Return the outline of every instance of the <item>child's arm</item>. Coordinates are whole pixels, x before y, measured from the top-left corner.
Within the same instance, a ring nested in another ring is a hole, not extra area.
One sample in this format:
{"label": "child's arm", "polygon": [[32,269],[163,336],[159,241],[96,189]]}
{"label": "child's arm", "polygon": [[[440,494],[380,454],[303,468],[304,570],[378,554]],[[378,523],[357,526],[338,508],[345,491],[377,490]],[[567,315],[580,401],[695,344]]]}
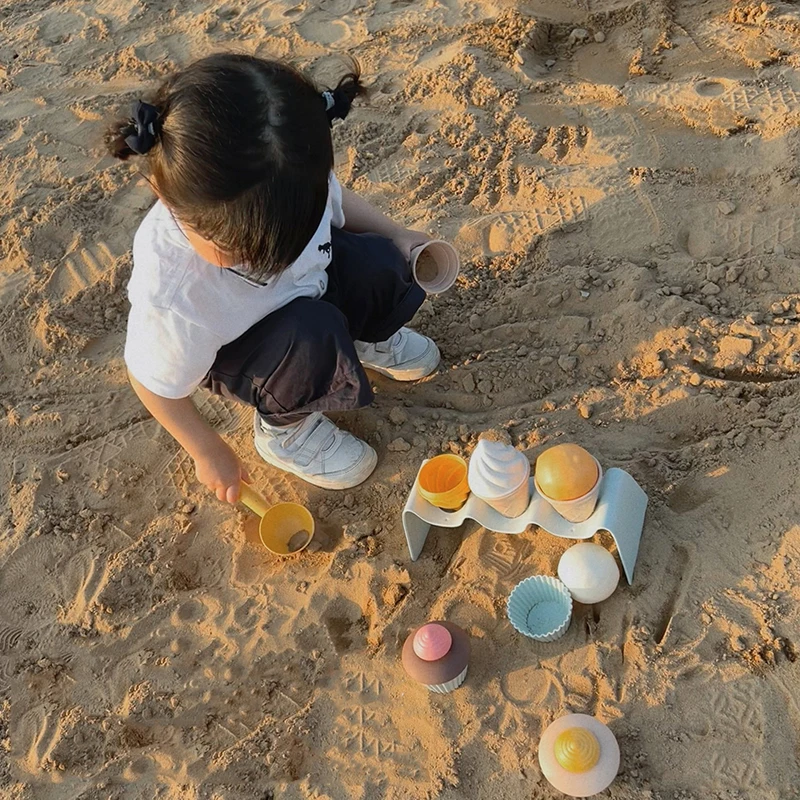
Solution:
{"label": "child's arm", "polygon": [[198,479],[216,494],[219,500],[235,503],[239,497],[241,480],[250,480],[235,453],[203,419],[189,398],[171,399],[156,395],[141,384],[129,373],[129,379],[138,397],[153,416],[178,442],[194,460]]}
{"label": "child's arm", "polygon": [[405,257],[409,259],[411,249],[430,240],[430,236],[422,232],[404,228],[387,217],[367,201],[345,187],[342,187],[342,204],[345,220],[345,230],[357,233],[369,232],[376,233],[392,240]]}

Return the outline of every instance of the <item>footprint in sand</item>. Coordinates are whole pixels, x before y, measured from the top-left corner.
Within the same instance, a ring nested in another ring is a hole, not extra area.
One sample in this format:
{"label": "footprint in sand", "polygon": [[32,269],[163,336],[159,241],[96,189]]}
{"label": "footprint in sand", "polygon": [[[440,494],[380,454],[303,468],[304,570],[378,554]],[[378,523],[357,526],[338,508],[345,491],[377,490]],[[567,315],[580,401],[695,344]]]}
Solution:
{"label": "footprint in sand", "polygon": [[317,4],[319,9],[334,17],[343,16],[351,12],[356,6],[356,0],[318,0]]}
{"label": "footprint in sand", "polygon": [[107,566],[100,555],[88,548],[78,553],[69,560],[64,568],[63,583],[63,595],[66,599],[63,620],[71,624],[79,624],[84,621],[88,612],[92,607],[105,586],[108,576]]}
{"label": "footprint in sand", "polygon": [[517,669],[502,675],[500,679],[500,686],[502,694],[507,701],[520,708],[527,708],[532,706],[545,707],[549,705],[547,701],[554,687],[558,696],[557,699],[563,699],[563,691],[554,683],[550,674],[538,668],[538,666],[531,665]]}
{"label": "footprint in sand", "polygon": [[6,653],[15,649],[21,637],[23,632],[22,628],[16,627],[0,626],[0,653]]}
{"label": "footprint in sand", "polygon": [[538,130],[531,146],[532,151],[555,163],[567,162],[572,164],[579,163],[585,160],[583,152],[586,148],[590,133],[589,129],[584,126],[560,126],[558,127],[546,127]]}
{"label": "footprint in sand", "polygon": [[352,29],[347,23],[341,20],[327,18],[316,15],[300,23],[297,28],[298,32],[306,41],[332,48],[337,48],[348,46],[352,38]]}
{"label": "footprint in sand", "polygon": [[193,598],[182,603],[172,615],[170,620],[172,624],[179,628],[182,624],[192,623],[199,623],[203,621],[207,618],[209,611],[207,604],[197,598]]}
{"label": "footprint in sand", "polygon": [[26,268],[23,268],[9,274],[0,276],[0,304],[5,305],[12,302],[22,291],[27,281],[32,277],[32,273]]}
{"label": "footprint in sand", "polygon": [[253,413],[251,408],[242,404],[227,400],[204,389],[200,389],[191,396],[192,401],[201,415],[212,428],[221,433],[230,433],[251,422]]}
{"label": "footprint in sand", "polygon": [[493,596],[483,590],[474,590],[471,595],[469,604],[455,600],[443,606],[435,612],[438,618],[445,619],[457,625],[467,632],[472,638],[487,638],[496,630],[501,620],[498,614]]}
{"label": "footprint in sand", "polygon": [[[13,317],[12,311],[16,305],[14,301],[21,295],[33,274],[26,268],[21,268],[12,273],[0,276],[0,334],[11,324]],[[4,341],[4,337],[0,336],[0,356],[8,356],[13,355],[13,348],[10,341]]]}
{"label": "footprint in sand", "polygon": [[407,159],[398,161],[384,161],[379,164],[369,172],[366,176],[372,183],[379,184],[389,184],[394,187],[400,186],[403,182],[414,174],[414,169],[407,163]]}
{"label": "footprint in sand", "polygon": [[694,88],[698,95],[705,97],[712,97],[717,96],[725,92],[726,88],[723,84],[718,81],[712,80],[705,80],[697,83]]}
{"label": "footprint in sand", "polygon": [[58,714],[48,712],[44,706],[38,706],[23,715],[19,721],[16,731],[12,730],[11,741],[17,745],[15,754],[18,761],[31,773],[38,773],[42,770],[43,764],[50,756],[61,735],[60,719]]}
{"label": "footprint in sand", "polygon": [[263,622],[265,618],[265,605],[257,601],[253,598],[248,598],[240,605],[236,609],[233,616],[235,624],[244,632],[250,631],[256,627],[259,622]]}
{"label": "footprint in sand", "polygon": [[354,645],[353,622],[347,618],[339,617],[330,617],[324,620],[324,625],[335,650],[338,654],[347,653]]}
{"label": "footprint in sand", "polygon": [[667,642],[675,617],[683,610],[687,594],[692,587],[692,583],[696,566],[696,553],[694,547],[675,546],[673,550],[673,555],[669,562],[668,572],[674,587],[666,593],[667,600],[659,614],[654,629],[653,639],[658,646],[664,646]]}
{"label": "footprint in sand", "polygon": [[67,253],[62,262],[53,272],[46,286],[49,295],[60,303],[73,297],[93,285],[110,276],[116,258],[104,242],[98,241],[90,246],[75,252]]}
{"label": "footprint in sand", "polygon": [[742,258],[769,252],[777,245],[782,245],[787,249],[797,249],[800,245],[800,227],[797,214],[792,208],[759,214],[737,214],[720,218],[717,203],[708,206],[691,208],[691,222],[677,233],[677,242],[679,247],[695,259],[702,259],[717,255]]}
{"label": "footprint in sand", "polygon": [[762,696],[754,682],[742,682],[741,684],[727,685],[716,687],[711,691],[711,717],[717,731],[733,739],[742,738],[759,743],[763,742],[765,727],[765,720],[762,705]]}
{"label": "footprint in sand", "polygon": [[167,456],[154,467],[152,479],[146,488],[149,496],[156,507],[170,499],[186,494],[192,484],[196,482],[196,478],[193,461],[186,451],[180,450],[175,453]]}
{"label": "footprint in sand", "polygon": [[564,192],[552,206],[538,208],[531,211],[514,211],[494,213],[469,222],[462,227],[458,237],[466,244],[479,247],[485,255],[496,255],[504,253],[524,252],[529,248],[535,238],[547,232],[580,220],[585,216],[588,206],[584,196]]}
{"label": "footprint in sand", "polygon": [[9,623],[14,623],[23,629],[36,628],[40,627],[55,616],[57,606],[61,598],[57,585],[55,565],[58,557],[55,547],[40,539],[36,539],[21,546],[11,554],[6,563],[0,570],[0,618]]}

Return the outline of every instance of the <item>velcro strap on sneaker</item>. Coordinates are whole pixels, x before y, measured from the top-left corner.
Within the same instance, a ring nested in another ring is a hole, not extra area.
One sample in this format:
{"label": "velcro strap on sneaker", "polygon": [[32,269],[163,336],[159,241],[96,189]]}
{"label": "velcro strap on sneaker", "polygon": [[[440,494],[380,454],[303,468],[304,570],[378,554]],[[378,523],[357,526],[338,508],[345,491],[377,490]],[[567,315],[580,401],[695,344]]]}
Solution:
{"label": "velcro strap on sneaker", "polygon": [[294,454],[294,460],[299,464],[303,466],[307,466],[335,436],[332,430],[332,423],[325,420],[318,424],[315,428],[298,447]]}

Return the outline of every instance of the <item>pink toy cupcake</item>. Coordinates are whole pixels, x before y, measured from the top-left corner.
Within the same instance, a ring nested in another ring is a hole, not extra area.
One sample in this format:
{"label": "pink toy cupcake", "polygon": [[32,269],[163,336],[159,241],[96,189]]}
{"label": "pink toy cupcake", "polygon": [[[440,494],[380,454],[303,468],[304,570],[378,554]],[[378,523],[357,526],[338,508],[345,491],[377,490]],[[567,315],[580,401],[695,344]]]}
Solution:
{"label": "pink toy cupcake", "polygon": [[402,653],[403,666],[408,675],[431,691],[439,693],[448,693],[459,687],[466,678],[470,653],[470,641],[466,633],[456,625],[445,621],[434,621],[424,625],[409,635],[405,642]]}

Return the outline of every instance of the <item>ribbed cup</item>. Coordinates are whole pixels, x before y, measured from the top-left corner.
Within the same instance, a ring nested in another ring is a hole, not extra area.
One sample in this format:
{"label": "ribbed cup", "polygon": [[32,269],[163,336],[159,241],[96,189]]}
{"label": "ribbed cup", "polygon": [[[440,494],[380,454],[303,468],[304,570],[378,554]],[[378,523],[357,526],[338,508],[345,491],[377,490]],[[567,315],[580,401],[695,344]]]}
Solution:
{"label": "ribbed cup", "polygon": [[527,578],[515,587],[507,601],[507,613],[513,627],[522,634],[541,642],[548,642],[556,640],[564,634],[569,626],[572,610],[572,599],[568,589],[560,580],[547,576],[538,575]]}

